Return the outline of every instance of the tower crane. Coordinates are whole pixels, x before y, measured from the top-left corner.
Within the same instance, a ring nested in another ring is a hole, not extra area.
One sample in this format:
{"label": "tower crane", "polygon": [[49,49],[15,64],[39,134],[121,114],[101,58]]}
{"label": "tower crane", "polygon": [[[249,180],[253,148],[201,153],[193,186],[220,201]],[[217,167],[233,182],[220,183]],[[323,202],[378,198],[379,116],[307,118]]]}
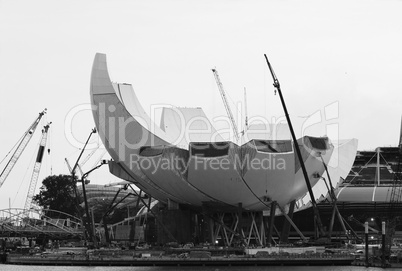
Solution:
{"label": "tower crane", "polygon": [[31,179],[26,199],[24,207],[24,210],[29,210],[32,206],[32,201],[37,183],[42,162],[43,155],[44,155],[47,138],[48,130],[50,126],[51,122],[50,121],[42,130],[42,136],[40,142],[38,151]]}
{"label": "tower crane", "polygon": [[29,127],[25,133],[24,133],[22,138],[15,151],[3,170],[0,175],[0,187],[1,187],[21,155],[27,145],[31,139],[41,119],[46,112],[47,109],[44,109],[35,120]]}
{"label": "tower crane", "polygon": [[239,140],[239,135],[237,125],[234,118],[231,110],[228,103],[224,89],[220,79],[218,73],[216,69],[212,69],[213,73],[214,73],[215,79],[217,84],[226,110],[229,118],[232,125],[232,127],[236,141],[237,143]]}

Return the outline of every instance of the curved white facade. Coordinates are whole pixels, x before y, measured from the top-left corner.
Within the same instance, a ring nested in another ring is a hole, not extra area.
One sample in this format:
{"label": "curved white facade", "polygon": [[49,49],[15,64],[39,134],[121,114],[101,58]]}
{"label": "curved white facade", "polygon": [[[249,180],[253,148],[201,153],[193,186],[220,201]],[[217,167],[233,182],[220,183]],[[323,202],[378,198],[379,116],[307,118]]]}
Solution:
{"label": "curved white facade", "polygon": [[[232,142],[225,142],[206,117],[201,108],[167,108],[163,109],[160,127],[153,123],[139,102],[131,85],[112,83],[107,72],[106,55],[96,54],[93,66],[91,80],[91,100],[95,123],[104,144],[114,161],[109,165],[112,173],[135,184],[144,191],[162,202],[172,201],[178,203],[199,206],[209,203],[232,206],[240,205],[247,210],[268,210],[272,200],[282,206],[286,206],[289,202],[302,198],[306,193],[307,189],[300,165],[295,153],[292,141],[284,139],[280,140],[253,139],[240,146]],[[306,136],[298,140],[312,187],[316,184],[325,171],[321,158],[328,164],[334,151],[334,147],[327,137],[316,138]]]}

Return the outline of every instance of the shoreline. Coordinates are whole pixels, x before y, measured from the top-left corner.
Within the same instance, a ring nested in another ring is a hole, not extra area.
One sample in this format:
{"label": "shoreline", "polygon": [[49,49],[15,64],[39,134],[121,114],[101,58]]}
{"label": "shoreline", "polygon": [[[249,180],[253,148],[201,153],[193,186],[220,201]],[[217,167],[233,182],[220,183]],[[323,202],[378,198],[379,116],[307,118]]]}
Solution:
{"label": "shoreline", "polygon": [[78,266],[267,266],[271,265],[284,266],[306,266],[310,265],[323,266],[330,266],[339,265],[350,266],[355,259],[355,256],[342,253],[289,253],[269,253],[265,251],[260,251],[253,255],[249,254],[243,255],[230,254],[224,255],[217,255],[216,251],[200,250],[192,250],[188,253],[170,253],[166,254],[165,251],[143,250],[89,250],[83,253],[79,253],[71,251],[37,253],[33,255],[17,253],[10,253],[6,255],[5,264],[21,265]]}
{"label": "shoreline", "polygon": [[354,259],[350,257],[338,258],[295,258],[285,257],[255,258],[242,257],[228,258],[222,257],[200,258],[180,258],[158,257],[141,258],[125,257],[120,258],[106,257],[52,257],[32,256],[8,255],[5,264],[24,265],[50,265],[73,266],[251,266],[267,266],[271,265],[290,266],[300,266],[317,265],[322,266],[345,265],[351,265]]}

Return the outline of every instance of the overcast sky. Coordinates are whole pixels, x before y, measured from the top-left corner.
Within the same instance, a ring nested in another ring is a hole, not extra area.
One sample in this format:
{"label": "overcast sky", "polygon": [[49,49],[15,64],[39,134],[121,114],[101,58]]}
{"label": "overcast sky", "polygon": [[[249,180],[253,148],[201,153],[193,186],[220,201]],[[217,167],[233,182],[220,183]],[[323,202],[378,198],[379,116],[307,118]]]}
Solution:
{"label": "overcast sky", "polygon": [[[267,54],[280,82],[291,118],[298,124],[298,135],[306,116],[320,112],[322,121],[318,132],[311,127],[303,132],[324,136],[326,124],[337,124],[339,138],[358,138],[360,150],[372,150],[379,146],[397,146],[401,121],[402,85],[402,1],[391,0],[333,1],[239,1],[39,1],[0,0],[0,118],[1,136],[0,159],[4,158],[39,113],[47,107],[48,113],[41,126],[52,120],[50,135],[51,155],[46,154],[37,188],[45,176],[52,174],[68,174],[65,158],[73,165],[79,154],[79,146],[84,143],[94,125],[91,112],[83,109],[88,108],[90,74],[95,52],[106,53],[112,81],[132,83],[144,108],[160,103],[191,107],[196,106],[202,107],[210,119],[226,114],[211,69],[216,67],[232,104],[243,100],[243,88],[247,88],[248,115],[279,118],[283,113],[278,94],[274,95],[271,77],[263,55]],[[8,208],[10,199],[12,207],[23,207],[41,134],[39,129],[0,191],[0,209]],[[117,180],[105,169],[92,173],[91,182],[102,184]],[[102,151],[97,151],[84,167],[84,171],[90,170]],[[330,106],[331,118],[323,114]],[[1,163],[1,171],[10,156]]]}

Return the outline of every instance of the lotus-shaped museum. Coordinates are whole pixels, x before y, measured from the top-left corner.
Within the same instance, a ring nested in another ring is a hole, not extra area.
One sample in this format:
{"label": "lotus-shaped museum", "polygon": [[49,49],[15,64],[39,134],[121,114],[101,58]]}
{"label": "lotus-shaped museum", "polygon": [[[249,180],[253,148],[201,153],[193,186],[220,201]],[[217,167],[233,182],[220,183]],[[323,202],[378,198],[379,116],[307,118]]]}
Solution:
{"label": "lotus-shaped museum", "polygon": [[[257,136],[253,138],[250,130],[248,134],[251,138],[241,144],[230,141],[225,141],[206,116],[201,108],[185,108],[167,107],[162,110],[160,126],[155,125],[141,105],[136,96],[132,85],[111,82],[107,68],[106,55],[97,53],[93,64],[90,89],[94,120],[100,136],[113,161],[109,163],[109,169],[115,175],[133,183],[140,189],[161,202],[169,204],[185,204],[193,206],[240,206],[246,210],[258,211],[269,210],[271,201],[276,201],[280,207],[285,207],[295,199],[298,210],[308,205],[309,198],[300,163],[295,152],[293,143],[289,137],[278,138],[268,135],[263,138]],[[356,139],[334,142],[326,137],[303,136],[296,141],[300,147],[311,185],[317,199],[326,195],[327,191],[321,177],[326,177],[324,162],[328,167],[332,183],[334,187],[347,176],[355,158],[357,143]],[[282,132],[288,135],[288,128],[281,125]]]}

